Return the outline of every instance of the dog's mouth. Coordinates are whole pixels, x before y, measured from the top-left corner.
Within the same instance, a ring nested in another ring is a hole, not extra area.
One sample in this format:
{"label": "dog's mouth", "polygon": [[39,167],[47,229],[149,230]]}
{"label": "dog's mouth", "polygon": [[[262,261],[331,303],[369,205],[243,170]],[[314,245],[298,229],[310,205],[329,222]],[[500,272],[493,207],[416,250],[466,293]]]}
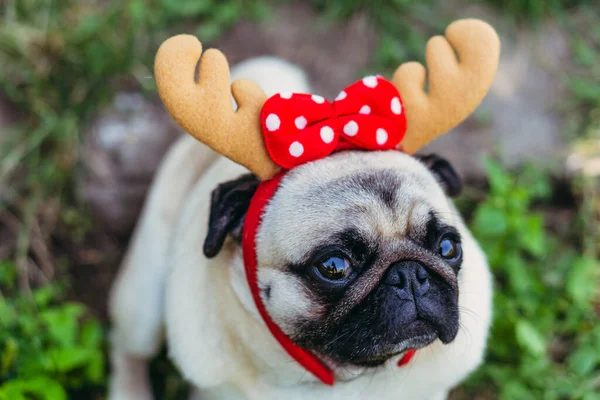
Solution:
{"label": "dog's mouth", "polygon": [[382,365],[391,359],[400,356],[399,358],[408,351],[421,349],[433,343],[439,336],[437,332],[422,321],[416,321],[406,328],[408,331],[415,332],[409,336],[405,336],[396,343],[382,344],[374,344],[370,351],[365,356],[356,358],[352,360],[352,364],[362,367],[377,367]]}

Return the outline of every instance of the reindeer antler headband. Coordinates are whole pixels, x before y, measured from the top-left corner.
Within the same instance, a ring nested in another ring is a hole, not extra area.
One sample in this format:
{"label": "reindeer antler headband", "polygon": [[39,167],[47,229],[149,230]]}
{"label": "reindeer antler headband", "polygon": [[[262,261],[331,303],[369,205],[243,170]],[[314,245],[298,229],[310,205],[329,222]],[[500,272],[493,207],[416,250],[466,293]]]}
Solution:
{"label": "reindeer antler headband", "polygon": [[[247,80],[239,80],[231,83],[228,64],[223,54],[219,50],[209,49],[202,54],[202,45],[194,36],[180,35],[169,39],[161,46],[156,56],[155,71],[158,90],[165,107],[183,129],[219,153],[246,167],[263,180],[273,177],[280,168],[271,158],[267,150],[261,129],[260,113],[268,97],[257,85]],[[395,72],[392,82],[402,97],[406,120],[406,131],[401,144],[403,152],[413,154],[421,147],[463,121],[479,104],[489,89],[497,68],[500,47],[499,40],[493,28],[483,21],[468,19],[454,22],[446,29],[446,37],[437,36],[430,39],[426,48],[426,58],[429,75],[421,64],[414,62],[403,63]],[[232,110],[231,93],[238,104],[237,111]],[[423,90],[428,77],[428,92]]]}
{"label": "reindeer antler headband", "polygon": [[[317,95],[282,93],[268,98],[254,82],[241,80],[230,83],[229,67],[223,53],[213,49],[202,52],[202,44],[194,36],[180,35],[167,40],[159,49],[155,63],[155,73],[159,93],[168,111],[184,130],[219,153],[246,167],[262,180],[252,200],[246,216],[242,242],[247,279],[257,307],[271,333],[294,359],[326,384],[333,384],[333,372],[308,351],[296,346],[270,318],[263,303],[258,285],[255,240],[263,211],[277,189],[283,174],[277,174],[280,169],[288,169],[303,163],[325,157],[335,151],[351,148],[374,150],[398,149],[410,154],[463,121],[479,104],[489,89],[498,65],[500,42],[494,29],[483,21],[468,19],[454,22],[446,29],[446,35],[431,38],[425,48],[429,75],[421,64],[414,62],[402,64],[396,71],[391,82],[377,76],[367,77],[343,90],[332,103]],[[408,352],[398,365],[407,363],[414,352]],[[239,108],[234,112],[231,104],[231,93]],[[428,81],[428,91],[424,90],[426,77]]]}

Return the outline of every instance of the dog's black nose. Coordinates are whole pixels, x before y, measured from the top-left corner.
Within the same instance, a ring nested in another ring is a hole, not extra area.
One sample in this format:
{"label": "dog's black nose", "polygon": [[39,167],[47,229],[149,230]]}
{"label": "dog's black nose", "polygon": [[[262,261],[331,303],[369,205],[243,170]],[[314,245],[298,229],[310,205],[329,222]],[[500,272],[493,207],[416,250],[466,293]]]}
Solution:
{"label": "dog's black nose", "polygon": [[397,288],[397,294],[403,299],[409,300],[413,298],[418,298],[427,293],[430,287],[429,274],[423,265],[415,261],[402,261],[394,264],[389,268],[385,277],[383,283]]}

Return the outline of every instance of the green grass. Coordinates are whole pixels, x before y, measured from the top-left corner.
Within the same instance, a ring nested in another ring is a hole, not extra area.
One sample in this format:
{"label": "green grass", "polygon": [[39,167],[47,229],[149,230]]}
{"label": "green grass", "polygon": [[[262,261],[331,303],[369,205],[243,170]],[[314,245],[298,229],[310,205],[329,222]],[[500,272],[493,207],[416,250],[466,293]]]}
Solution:
{"label": "green grass", "polygon": [[592,4],[594,0],[479,0],[482,2],[488,3],[496,7],[505,13],[519,20],[533,21],[537,21],[545,17],[551,16],[561,18],[571,9],[578,6],[588,4]]}
{"label": "green grass", "polygon": [[[155,96],[151,64],[158,45],[173,33],[194,33],[207,42],[217,38],[242,17],[256,19],[270,15],[274,0],[131,0],[98,2],[79,0],[6,0],[0,4],[0,91],[20,109],[22,119],[0,146],[0,185],[9,189],[0,192],[0,226],[10,229],[16,240],[7,258],[0,263],[0,399],[20,399],[16,393],[30,392],[43,399],[98,398],[106,387],[105,326],[100,326],[94,309],[68,300],[70,261],[56,243],[55,230],[65,233],[76,245],[93,227],[84,205],[77,202],[75,178],[79,165],[79,150],[85,125],[122,87]],[[563,189],[552,189],[547,174],[533,168],[510,174],[493,163],[488,164],[489,188],[482,193],[473,188],[463,200],[472,228],[488,254],[496,281],[495,316],[486,363],[456,394],[469,400],[477,393],[490,398],[517,399],[599,399],[600,387],[600,342],[598,254],[600,232],[596,199],[598,181],[589,178],[573,181],[570,186],[577,201],[569,205],[572,215],[561,229],[556,229],[555,199]],[[546,18],[554,18],[569,32],[573,54],[568,73],[558,77],[568,86],[569,96],[556,100],[569,121],[569,135],[587,155],[589,141],[600,137],[600,7],[591,0],[482,0],[520,24],[538,24]],[[365,12],[376,25],[380,39],[370,70],[388,72],[406,59],[422,60],[425,40],[433,33],[440,33],[449,20],[430,11],[442,0],[411,1],[405,0],[310,0],[310,4],[326,18],[343,20],[358,12]],[[154,382],[161,399],[180,399],[187,390],[163,355],[153,365]],[[43,249],[52,255],[50,268]],[[40,387],[50,388],[40,394]]]}
{"label": "green grass", "polygon": [[0,264],[0,284],[5,295],[0,294],[0,400],[63,400],[76,393],[89,398],[90,393],[104,390],[106,379],[104,344],[104,329],[83,304],[67,300],[64,285],[58,282],[41,286],[30,293],[18,291],[16,283],[16,266],[6,262]]}
{"label": "green grass", "polygon": [[[551,194],[547,176],[534,168],[527,168],[518,175],[505,173],[497,164],[488,163],[489,192],[476,207],[471,223],[471,229],[487,254],[495,279],[494,320],[485,364],[465,386],[468,392],[492,388],[502,399],[600,399],[600,316],[598,312],[600,279],[600,267],[595,248],[590,244],[586,246],[582,236],[586,230],[574,225],[557,234],[546,227],[553,216],[537,211],[540,202],[547,201]],[[580,215],[582,221],[589,221],[590,215]]]}
{"label": "green grass", "polygon": [[[93,2],[74,0],[6,0],[0,8],[0,63],[2,67],[0,75],[0,90],[8,96],[24,114],[25,122],[15,130],[4,147],[8,154],[3,155],[0,167],[0,179],[9,181],[21,166],[36,172],[28,174],[28,179],[11,181],[16,192],[41,192],[42,196],[65,196],[64,190],[70,184],[77,161],[77,151],[82,130],[89,118],[110,100],[118,87],[127,87],[150,93],[155,91],[152,75],[152,60],[159,43],[169,36],[169,28],[194,33],[211,40],[238,19],[244,10],[245,15],[260,15],[263,2],[251,1],[156,0],[152,1],[136,0]],[[193,22],[191,30],[186,24]]]}

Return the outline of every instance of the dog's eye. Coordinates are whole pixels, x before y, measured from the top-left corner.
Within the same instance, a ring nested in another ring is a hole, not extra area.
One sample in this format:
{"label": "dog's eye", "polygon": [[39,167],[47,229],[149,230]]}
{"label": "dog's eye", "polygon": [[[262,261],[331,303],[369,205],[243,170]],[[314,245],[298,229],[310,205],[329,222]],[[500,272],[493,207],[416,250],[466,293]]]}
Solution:
{"label": "dog's eye", "polygon": [[318,264],[317,267],[321,275],[327,279],[332,280],[339,280],[343,279],[349,275],[351,269],[349,261],[343,258],[339,257],[329,257]]}
{"label": "dog's eye", "polygon": [[438,252],[444,259],[451,260],[457,259],[460,255],[461,247],[460,249],[460,245],[461,244],[449,237],[444,237],[439,243],[439,247]]}

